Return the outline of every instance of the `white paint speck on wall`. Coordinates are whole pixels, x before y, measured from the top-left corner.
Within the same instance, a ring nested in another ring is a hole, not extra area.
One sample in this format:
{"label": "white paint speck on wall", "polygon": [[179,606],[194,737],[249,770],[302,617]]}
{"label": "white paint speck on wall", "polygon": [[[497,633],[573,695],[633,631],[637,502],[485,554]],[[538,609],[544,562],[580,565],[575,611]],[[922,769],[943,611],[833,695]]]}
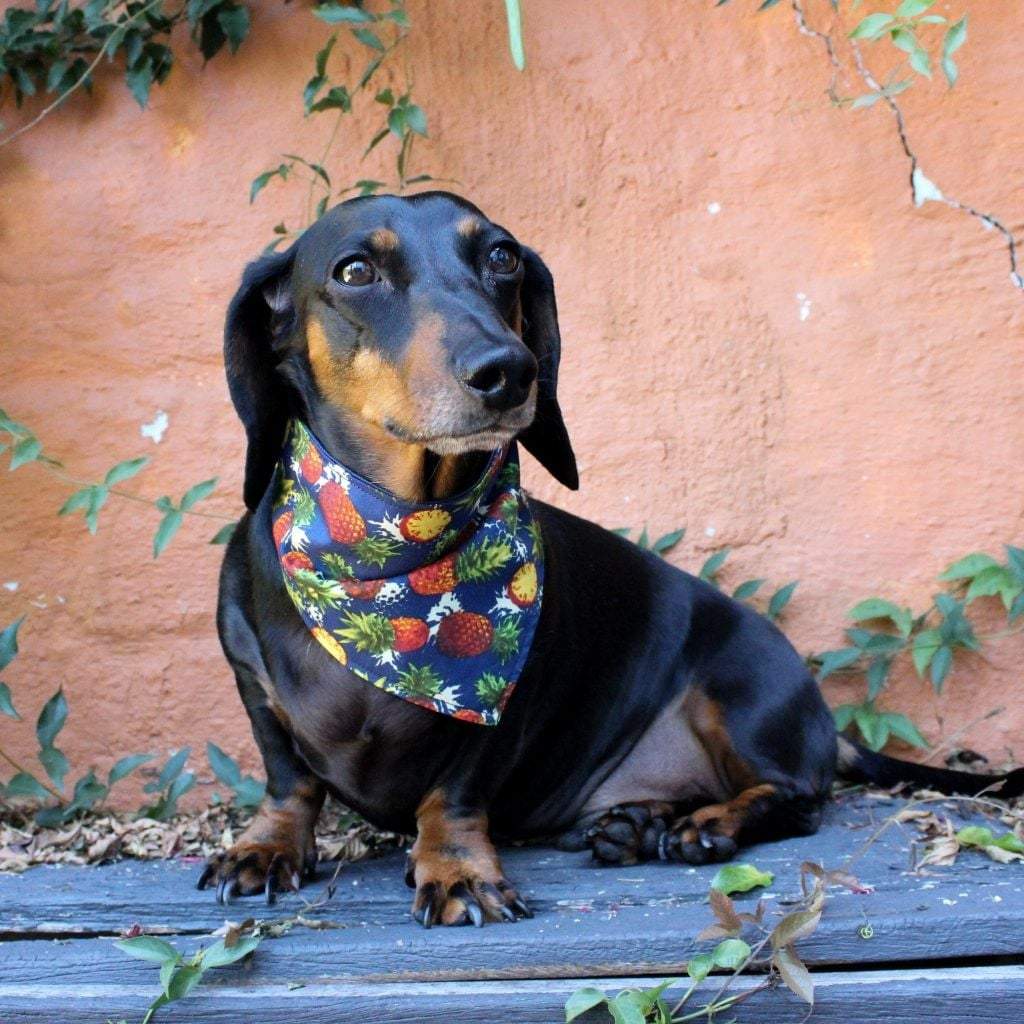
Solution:
{"label": "white paint speck on wall", "polygon": [[801,322],[805,321],[810,317],[812,303],[805,293],[799,292],[795,294],[798,307],[798,315]]}
{"label": "white paint speck on wall", "polygon": [[12,593],[17,592],[19,585],[19,581],[8,581],[3,584],[4,589]]}
{"label": "white paint speck on wall", "polygon": [[704,532],[707,537],[714,537],[717,532],[715,526],[707,526]]}
{"label": "white paint speck on wall", "polygon": [[159,444],[162,440],[164,434],[169,424],[169,418],[167,413],[161,410],[158,410],[153,420],[148,423],[141,424],[140,433],[143,437],[147,437],[152,439],[154,443]]}
{"label": "white paint speck on wall", "polygon": [[707,210],[708,214],[714,216],[721,212],[722,207],[720,203],[715,200],[707,205]]}

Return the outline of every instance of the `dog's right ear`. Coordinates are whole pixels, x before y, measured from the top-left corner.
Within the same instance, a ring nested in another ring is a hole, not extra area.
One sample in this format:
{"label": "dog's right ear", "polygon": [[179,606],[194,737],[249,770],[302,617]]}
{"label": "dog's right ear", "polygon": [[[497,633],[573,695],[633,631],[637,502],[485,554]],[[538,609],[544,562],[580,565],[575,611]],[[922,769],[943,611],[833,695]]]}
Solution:
{"label": "dog's right ear", "polygon": [[224,339],[224,359],[230,395],[247,434],[247,449],[243,493],[245,504],[250,511],[256,508],[270,483],[282,446],[291,411],[286,388],[278,372],[279,357],[273,339],[287,334],[295,315],[290,286],[290,278],[295,246],[284,252],[265,255],[247,266],[239,289],[228,307]]}

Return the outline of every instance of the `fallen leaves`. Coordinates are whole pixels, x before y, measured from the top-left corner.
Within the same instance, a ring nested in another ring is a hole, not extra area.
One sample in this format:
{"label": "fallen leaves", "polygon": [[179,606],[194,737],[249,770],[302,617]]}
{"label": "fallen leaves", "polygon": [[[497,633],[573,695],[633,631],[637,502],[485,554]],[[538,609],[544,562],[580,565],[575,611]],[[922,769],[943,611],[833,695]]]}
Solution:
{"label": "fallen leaves", "polygon": [[[46,828],[19,817],[16,823],[0,816],[0,872],[16,873],[39,864],[88,865],[99,864],[127,858],[145,860],[175,857],[202,860],[218,850],[229,848],[248,822],[250,815],[225,805],[213,805],[198,813],[181,814],[168,821],[140,818],[131,813],[100,812],[84,814],[71,824],[58,828]],[[357,861],[376,849],[400,844],[401,836],[376,831],[363,821],[335,806],[329,806],[321,816],[317,828],[317,844],[321,861]]]}

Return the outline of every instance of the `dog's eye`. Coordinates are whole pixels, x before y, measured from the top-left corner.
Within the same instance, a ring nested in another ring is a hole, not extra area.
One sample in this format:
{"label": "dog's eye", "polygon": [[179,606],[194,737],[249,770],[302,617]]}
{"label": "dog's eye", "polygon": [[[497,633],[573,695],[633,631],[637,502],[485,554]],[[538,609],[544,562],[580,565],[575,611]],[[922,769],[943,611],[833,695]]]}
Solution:
{"label": "dog's eye", "polygon": [[343,284],[354,287],[361,287],[374,283],[378,277],[377,271],[373,264],[367,260],[359,257],[354,257],[343,261],[335,268],[334,278]]}
{"label": "dog's eye", "polygon": [[488,268],[496,274],[505,275],[513,274],[518,268],[520,263],[519,255],[507,245],[500,244],[493,247],[488,254]]}

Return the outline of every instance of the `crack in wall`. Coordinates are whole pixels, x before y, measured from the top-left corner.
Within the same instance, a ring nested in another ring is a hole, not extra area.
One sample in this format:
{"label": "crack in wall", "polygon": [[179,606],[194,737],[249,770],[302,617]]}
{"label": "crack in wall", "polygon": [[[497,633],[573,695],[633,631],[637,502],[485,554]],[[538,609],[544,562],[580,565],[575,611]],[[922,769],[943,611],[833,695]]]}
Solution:
{"label": "crack in wall", "polygon": [[[1024,290],[1024,278],[1019,269],[1017,243],[1014,233],[995,215],[981,211],[973,206],[946,195],[924,175],[917,156],[910,144],[905,117],[901,108],[892,96],[887,94],[867,66],[856,40],[850,40],[851,49],[858,74],[868,87],[879,94],[892,113],[896,123],[899,142],[910,164],[909,182],[913,204],[918,207],[927,201],[936,201],[978,220],[986,230],[996,230],[1004,239],[1010,266],[1010,280],[1016,288]],[[833,102],[839,102],[836,90],[840,76],[844,70],[831,34],[815,29],[808,23],[802,0],[790,0],[797,26],[802,34],[820,40],[826,50],[832,69],[832,76],[828,91]]]}

